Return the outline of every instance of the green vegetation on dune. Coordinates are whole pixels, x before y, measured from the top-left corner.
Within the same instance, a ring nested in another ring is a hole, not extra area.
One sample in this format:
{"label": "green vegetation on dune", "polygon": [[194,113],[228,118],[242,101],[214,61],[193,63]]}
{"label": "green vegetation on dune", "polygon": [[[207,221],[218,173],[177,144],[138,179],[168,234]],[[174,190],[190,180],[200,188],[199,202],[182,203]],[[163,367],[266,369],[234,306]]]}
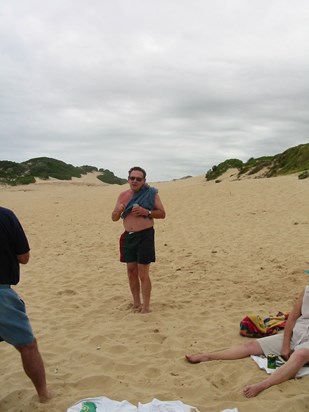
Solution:
{"label": "green vegetation on dune", "polygon": [[304,144],[288,149],[281,154],[274,156],[273,163],[274,163],[269,173],[269,176],[275,176],[279,175],[290,174],[300,172],[309,171],[309,144]]}
{"label": "green vegetation on dune", "polygon": [[15,162],[9,161],[3,160],[5,161],[0,161],[0,183],[5,184],[13,185],[22,184],[29,184],[35,182],[35,178],[28,173],[27,172],[27,168],[21,164]]}
{"label": "green vegetation on dune", "polygon": [[[74,177],[79,178],[87,173],[98,172],[97,178],[104,183],[121,185],[127,183],[127,180],[116,176],[108,169],[99,169],[95,166],[85,165],[77,167],[56,159],[44,157],[30,159],[21,163],[5,160],[0,161],[0,184],[15,185],[23,185],[35,183],[36,178],[45,179],[54,178],[60,180],[70,180]],[[305,179],[309,177],[309,143],[287,149],[283,153],[272,156],[265,156],[258,158],[251,158],[245,163],[238,159],[229,159],[219,164],[214,166],[206,173],[205,177],[207,181],[212,180],[220,181],[218,178],[227,171],[232,168],[238,170],[238,179],[245,175],[254,175],[261,171],[259,177],[270,177],[295,173],[299,173],[299,179]]]}
{"label": "green vegetation on dune", "polygon": [[113,172],[112,172],[107,169],[101,169],[99,170],[102,174],[96,177],[104,183],[113,184],[115,184],[122,185],[127,183],[127,180],[122,178],[116,177]]}
{"label": "green vegetation on dune", "polygon": [[[60,180],[70,180],[74,177],[79,178],[85,174],[99,171],[97,167],[87,165],[76,167],[72,165],[56,159],[45,157],[40,157],[38,158],[33,158],[21,163],[14,162],[5,160],[0,162],[0,184],[5,184],[14,186],[35,183],[36,178],[45,179],[54,178]],[[126,182],[126,180],[117,177],[111,172],[101,169],[102,175],[97,176],[100,180],[112,184],[122,184]]]}
{"label": "green vegetation on dune", "polygon": [[217,179],[230,168],[234,168],[238,169],[238,175],[239,179],[243,174],[254,175],[264,169],[263,177],[271,177],[296,173],[300,173],[299,179],[303,179],[309,177],[309,144],[303,144],[298,146],[288,149],[282,153],[272,156],[264,156],[256,159],[251,158],[245,163],[237,159],[229,159],[219,164],[212,167],[212,169],[208,170],[205,176],[206,180],[208,181]]}
{"label": "green vegetation on dune", "polygon": [[236,168],[239,170],[241,170],[243,166],[243,162],[241,160],[235,159],[229,159],[217,165],[214,165],[211,170],[209,170],[206,174],[206,179],[208,180],[212,180],[216,179],[224,173],[231,168]]}
{"label": "green vegetation on dune", "polygon": [[54,178],[60,180],[70,180],[74,177],[80,178],[82,174],[87,174],[81,168],[71,165],[59,160],[46,157],[41,157],[28,160],[22,163],[26,168],[28,174],[42,179]]}

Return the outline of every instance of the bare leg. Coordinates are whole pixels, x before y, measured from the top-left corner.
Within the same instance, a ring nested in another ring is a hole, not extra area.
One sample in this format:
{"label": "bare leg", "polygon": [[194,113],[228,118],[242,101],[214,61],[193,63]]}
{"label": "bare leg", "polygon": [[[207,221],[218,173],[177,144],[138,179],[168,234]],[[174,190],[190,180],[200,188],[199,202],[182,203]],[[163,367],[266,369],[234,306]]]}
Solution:
{"label": "bare leg", "polygon": [[133,299],[133,308],[140,308],[141,306],[140,293],[140,283],[138,275],[138,268],[137,263],[133,262],[134,263],[127,263],[127,271],[129,283],[130,288]]}
{"label": "bare leg", "polygon": [[220,351],[206,353],[202,354],[192,355],[186,355],[185,357],[188,362],[193,363],[198,363],[207,361],[218,360],[232,360],[239,359],[247,357],[251,355],[259,355],[264,354],[260,346],[256,340],[254,340],[245,343],[245,344],[232,348]]}
{"label": "bare leg", "polygon": [[284,365],[280,367],[267,378],[264,380],[258,383],[246,386],[244,389],[244,395],[247,397],[253,397],[257,395],[264,390],[270,387],[281,383],[293,378],[302,366],[309,362],[309,349],[300,349],[292,354],[288,361]]}
{"label": "bare leg", "polygon": [[39,396],[40,402],[44,403],[47,402],[50,397],[47,388],[46,381],[45,370],[42,358],[39,352],[36,340],[34,340],[31,344],[23,346],[16,346],[16,349],[20,352],[22,360],[24,370],[27,375],[33,383]]}
{"label": "bare leg", "polygon": [[141,284],[141,288],[143,300],[143,304],[142,306],[141,313],[149,313],[150,311],[150,307],[151,285],[151,281],[149,275],[150,264],[146,265],[142,264],[138,264],[138,274]]}

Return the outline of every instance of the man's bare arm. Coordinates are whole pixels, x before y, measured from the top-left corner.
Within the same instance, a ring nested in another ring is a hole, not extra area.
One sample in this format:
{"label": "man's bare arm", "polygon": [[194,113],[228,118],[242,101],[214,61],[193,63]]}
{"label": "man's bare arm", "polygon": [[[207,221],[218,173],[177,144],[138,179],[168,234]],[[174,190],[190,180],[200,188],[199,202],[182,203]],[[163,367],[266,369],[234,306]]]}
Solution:
{"label": "man's bare arm", "polygon": [[17,255],[17,256],[19,263],[23,264],[27,264],[30,258],[30,253],[28,252],[23,254]]}
{"label": "man's bare arm", "polygon": [[152,217],[158,219],[164,219],[166,215],[166,213],[164,207],[160,198],[158,194],[156,194],[155,199],[155,205],[154,209],[151,214]]}
{"label": "man's bare arm", "polygon": [[113,210],[111,218],[112,218],[112,221],[118,221],[120,218],[122,213],[125,209],[125,206],[122,200],[123,198],[123,194],[121,194],[118,198],[114,210]]}
{"label": "man's bare arm", "polygon": [[285,325],[284,332],[283,345],[282,343],[281,355],[286,359],[288,359],[291,353],[290,342],[291,337],[293,332],[293,329],[297,320],[301,315],[301,311],[304,293],[304,289],[299,296],[293,308],[289,314],[288,318]]}

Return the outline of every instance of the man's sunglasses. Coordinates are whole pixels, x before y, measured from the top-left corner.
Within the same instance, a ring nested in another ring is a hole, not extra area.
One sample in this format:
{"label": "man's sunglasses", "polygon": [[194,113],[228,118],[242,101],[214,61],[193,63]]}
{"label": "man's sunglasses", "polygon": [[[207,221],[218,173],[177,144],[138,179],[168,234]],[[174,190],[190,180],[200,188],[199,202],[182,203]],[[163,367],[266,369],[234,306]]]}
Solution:
{"label": "man's sunglasses", "polygon": [[130,176],[129,175],[129,180],[133,181],[136,180],[137,182],[141,182],[143,179],[144,181],[144,179],[140,177]]}

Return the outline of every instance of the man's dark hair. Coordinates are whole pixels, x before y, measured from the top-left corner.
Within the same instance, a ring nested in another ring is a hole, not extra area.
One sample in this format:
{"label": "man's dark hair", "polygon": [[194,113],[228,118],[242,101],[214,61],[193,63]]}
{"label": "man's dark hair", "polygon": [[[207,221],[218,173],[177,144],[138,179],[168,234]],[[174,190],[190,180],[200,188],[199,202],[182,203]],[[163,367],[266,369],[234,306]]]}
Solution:
{"label": "man's dark hair", "polygon": [[146,178],[146,172],[143,168],[136,166],[132,167],[128,172],[129,177],[131,173],[133,171],[135,171],[133,170],[139,171],[143,173],[143,177]]}

